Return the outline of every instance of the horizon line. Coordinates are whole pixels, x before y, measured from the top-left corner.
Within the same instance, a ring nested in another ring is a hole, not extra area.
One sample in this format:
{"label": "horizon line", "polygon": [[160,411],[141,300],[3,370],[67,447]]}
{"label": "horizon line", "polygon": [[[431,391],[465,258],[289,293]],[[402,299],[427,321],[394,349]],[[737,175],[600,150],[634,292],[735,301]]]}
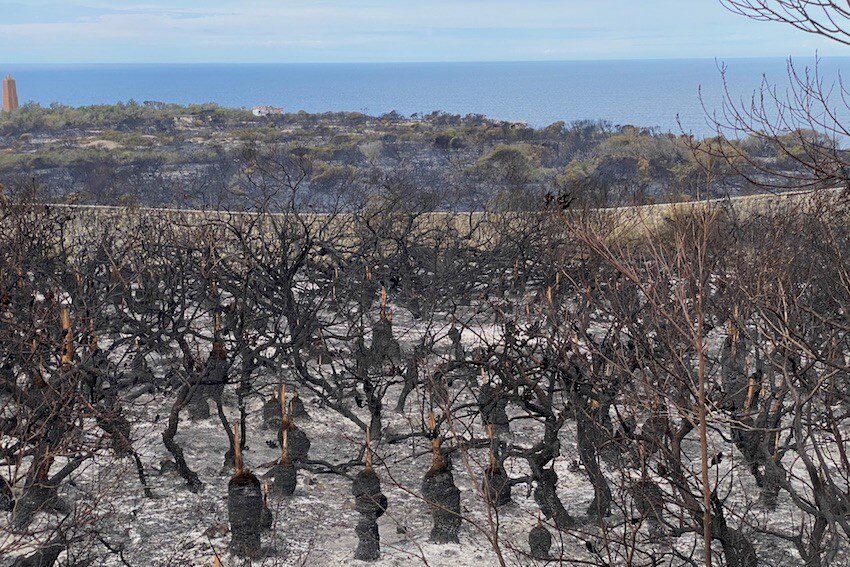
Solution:
{"label": "horizon line", "polygon": [[214,66],[237,65],[255,66],[270,65],[419,65],[446,64],[493,64],[516,63],[595,63],[618,62],[675,61],[718,61],[797,59],[823,60],[828,59],[850,59],[850,55],[823,55],[816,53],[807,55],[745,56],[721,57],[662,57],[628,58],[570,59],[505,59],[483,60],[434,60],[380,61],[269,61],[265,62],[253,61],[153,61],[149,62],[137,61],[93,62],[5,62],[6,66],[128,66],[203,65]]}

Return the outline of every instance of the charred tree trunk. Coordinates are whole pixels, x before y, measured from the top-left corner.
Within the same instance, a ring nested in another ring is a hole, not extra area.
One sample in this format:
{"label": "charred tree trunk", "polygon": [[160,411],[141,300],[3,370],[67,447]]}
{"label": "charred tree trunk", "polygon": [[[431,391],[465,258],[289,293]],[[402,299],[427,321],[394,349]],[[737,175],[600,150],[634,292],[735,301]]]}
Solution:
{"label": "charred tree trunk", "polygon": [[542,522],[539,522],[529,533],[528,540],[531,557],[538,560],[550,560],[550,552],[553,539],[551,534],[548,529],[544,526]]}
{"label": "charred tree trunk", "polygon": [[[376,370],[382,370],[386,364],[395,367],[401,364],[401,351],[399,343],[393,336],[392,323],[387,317],[386,313],[382,312],[382,316],[372,329],[372,343],[368,353],[369,368]],[[382,311],[385,309],[384,296],[382,296]]]}
{"label": "charred tree trunk", "polygon": [[458,535],[462,520],[460,508],[460,492],[454,483],[453,476],[440,449],[440,439],[434,439],[433,444],[433,459],[431,467],[424,477],[422,488],[423,497],[431,509],[433,523],[430,538],[433,543],[459,543]]}
{"label": "charred tree trunk", "polygon": [[121,407],[115,399],[107,409],[99,408],[96,418],[99,425],[110,437],[113,450],[118,457],[132,457],[136,465],[137,474],[144,491],[145,497],[153,498],[139,454],[135,450],[130,438],[131,432],[131,425],[124,415]]}
{"label": "charred tree trunk", "polygon": [[296,426],[289,412],[289,407],[287,403],[285,386],[281,388],[280,399],[282,420],[281,424],[281,428],[278,432],[278,442],[282,448],[284,444],[284,429],[287,434],[288,454],[293,463],[297,464],[308,460],[311,443],[305,432]]}
{"label": "charred tree trunk", "polygon": [[712,533],[721,543],[727,567],[758,567],[758,559],[753,545],[741,530],[727,527],[722,503],[715,493],[712,493],[712,503],[714,510],[714,514],[712,518]]}
{"label": "charred tree trunk", "polygon": [[261,555],[260,535],[263,506],[263,499],[260,482],[251,472],[243,472],[232,477],[228,484],[228,517],[231,533],[230,551],[239,557],[256,558]]}
{"label": "charred tree trunk", "polygon": [[536,479],[537,483],[534,492],[534,498],[542,513],[544,518],[553,520],[557,528],[562,531],[567,530],[575,526],[575,521],[563,505],[557,494],[557,482],[558,478],[554,469],[549,468],[547,469],[542,469]]}
{"label": "charred tree trunk", "polygon": [[223,395],[225,386],[228,380],[228,369],[227,354],[221,341],[217,338],[213,344],[212,350],[208,358],[197,388],[192,395],[189,405],[189,414],[191,419],[206,419],[210,417],[209,401],[220,403]]}
{"label": "charred tree trunk", "polygon": [[70,461],[57,473],[51,477],[47,475],[53,458],[50,458],[37,465],[37,473],[30,479],[19,497],[16,501],[12,510],[11,522],[13,530],[18,531],[26,530],[34,518],[36,513],[46,511],[54,511],[64,514],[69,514],[71,510],[67,503],[58,496],[58,488],[62,481],[66,478],[82,464],[82,458],[75,458]]}
{"label": "charred tree trunk", "polygon": [[297,474],[296,469],[292,462],[289,452],[288,431],[284,429],[282,435],[282,455],[280,461],[271,469],[270,473],[273,480],[272,491],[276,496],[291,496],[295,491],[297,484]]}
{"label": "charred tree trunk", "polygon": [[610,488],[602,470],[600,462],[600,447],[609,441],[605,437],[605,433],[597,418],[596,412],[592,410],[577,412],[577,439],[579,455],[594,489],[594,499],[587,511],[587,516],[592,519],[598,519],[609,515],[612,496]]}
{"label": "charred tree trunk", "polygon": [[264,402],[262,410],[263,422],[263,429],[268,430],[273,430],[277,431],[280,429],[282,416],[280,400],[276,395],[274,395]]}
{"label": "charred tree trunk", "polygon": [[268,487],[266,483],[262,483],[261,488],[262,488],[263,504],[261,519],[261,529],[267,531],[273,527],[274,521],[273,515],[268,505],[267,497],[268,493]]}
{"label": "charred tree trunk", "polygon": [[217,401],[216,404],[217,412],[221,423],[228,437],[229,445],[224,457],[224,469],[226,470],[235,467],[235,439],[234,434],[230,431],[230,426],[221,401]]}
{"label": "charred tree trunk", "polygon": [[289,413],[292,418],[305,419],[310,419],[309,413],[307,412],[303,401],[300,397],[297,390],[295,390],[289,405],[290,410]]}
{"label": "charred tree trunk", "polygon": [[238,556],[252,559],[257,558],[261,555],[261,544],[260,540],[264,502],[261,484],[255,475],[245,469],[242,457],[239,423],[234,424],[235,474],[228,483],[228,518],[231,532],[230,551]]}
{"label": "charred tree trunk", "polygon": [[45,478],[37,481],[23,490],[20,496],[15,502],[14,508],[12,509],[11,524],[14,531],[19,532],[25,530],[32,522],[37,513],[55,510],[64,512],[68,511],[67,505],[58,497],[58,485],[52,484]]}
{"label": "charred tree trunk", "polygon": [[489,505],[497,508],[511,503],[511,489],[510,480],[503,467],[503,462],[499,456],[499,441],[495,438],[492,426],[488,426],[488,435],[490,439],[490,461],[489,465],[484,472],[482,484],[482,490],[486,498]]}
{"label": "charred tree trunk", "polygon": [[491,506],[500,507],[511,503],[511,489],[510,480],[501,466],[497,463],[487,468],[484,473],[483,485],[483,489],[487,497],[487,501]]}
{"label": "charred tree trunk", "polygon": [[380,439],[383,433],[382,422],[382,416],[383,406],[382,393],[381,389],[375,386],[370,378],[366,376],[363,381],[364,391],[367,401],[368,408],[370,413],[370,420],[369,427],[372,439]]}
{"label": "charred tree trunk", "polygon": [[192,386],[187,384],[182,386],[172,407],[169,416],[168,425],[162,436],[164,444],[174,458],[178,472],[186,482],[191,492],[198,492],[202,489],[203,485],[198,476],[187,464],[182,448],[175,442],[175,438],[179,422],[179,416],[180,412],[187,404],[191,395],[192,390]]}
{"label": "charred tree trunk", "polygon": [[554,468],[546,468],[560,453],[560,443],[558,434],[566,417],[566,413],[557,418],[551,414],[546,417],[545,423],[544,438],[526,458],[536,485],[533,495],[545,519],[553,519],[556,528],[563,531],[572,528],[576,522],[563,505],[557,494],[557,484],[558,478]]}
{"label": "charred tree trunk", "polygon": [[11,486],[7,480],[0,476],[0,511],[4,511],[11,512],[14,506],[15,501]]}
{"label": "charred tree trunk", "polygon": [[404,413],[406,402],[408,397],[415,389],[419,381],[418,366],[418,360],[414,355],[408,361],[403,377],[404,379],[402,390],[399,396],[396,407],[396,412],[400,413]]}
{"label": "charred tree trunk", "polygon": [[510,433],[509,420],[506,410],[508,402],[507,396],[505,396],[501,385],[493,385],[490,380],[485,379],[481,386],[478,398],[478,403],[481,415],[485,425],[493,427],[497,435],[506,435]]}
{"label": "charred tree trunk", "polygon": [[355,559],[366,561],[374,561],[380,558],[380,540],[377,520],[385,511],[387,504],[386,498],[382,493],[379,479],[372,469],[368,468],[356,476],[352,487],[352,491],[355,498],[355,506],[360,516],[355,531],[358,538],[358,545],[355,555]]}
{"label": "charred tree trunk", "polygon": [[[287,440],[289,447],[289,454],[293,463],[297,464],[308,460],[311,443],[305,432],[296,426],[293,422],[290,421],[285,425],[287,433]],[[282,432],[278,432],[278,440],[281,445],[283,444],[283,437]]]}
{"label": "charred tree trunk", "polygon": [[465,358],[465,354],[462,343],[462,333],[454,325],[449,329],[448,335],[451,341],[452,345],[451,349],[452,357],[455,362],[462,362]]}
{"label": "charred tree trunk", "polygon": [[663,523],[664,499],[663,493],[657,483],[647,477],[639,480],[631,487],[630,493],[635,505],[636,511],[640,519],[648,522],[650,535],[660,535]]}
{"label": "charred tree trunk", "polygon": [[297,472],[291,460],[287,456],[286,460],[283,460],[272,468],[271,473],[273,481],[273,486],[272,493],[277,496],[290,496],[294,494],[297,486]]}

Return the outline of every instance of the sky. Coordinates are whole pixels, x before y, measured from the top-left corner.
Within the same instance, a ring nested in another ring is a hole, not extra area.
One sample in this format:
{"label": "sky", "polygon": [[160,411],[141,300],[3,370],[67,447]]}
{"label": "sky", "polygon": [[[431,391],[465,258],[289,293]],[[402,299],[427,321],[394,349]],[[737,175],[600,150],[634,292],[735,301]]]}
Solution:
{"label": "sky", "polygon": [[850,55],[850,48],[778,24],[752,21],[726,11],[718,0],[114,0],[0,0],[0,63],[258,63],[570,60],[765,57]]}

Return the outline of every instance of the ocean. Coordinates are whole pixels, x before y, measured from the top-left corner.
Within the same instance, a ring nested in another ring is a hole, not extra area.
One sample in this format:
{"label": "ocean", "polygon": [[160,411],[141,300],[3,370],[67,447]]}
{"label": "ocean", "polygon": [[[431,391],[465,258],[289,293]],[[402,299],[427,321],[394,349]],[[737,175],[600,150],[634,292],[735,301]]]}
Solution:
{"label": "ocean", "polygon": [[[375,115],[395,111],[404,115],[442,111],[454,114],[482,114],[493,118],[526,122],[538,128],[560,120],[567,122],[588,119],[656,128],[664,132],[688,132],[702,137],[715,133],[705,114],[722,111],[724,88],[718,60],[678,60],[455,63],[235,65],[228,64],[182,65],[5,65],[0,61],[0,75],[15,74],[21,102],[30,101],[45,105],[55,102],[75,106],[134,100],[168,102],[180,104],[214,102],[227,107],[280,106],[289,112],[359,111]],[[736,59],[725,61],[730,95],[736,100],[749,100],[765,76],[784,92],[788,84],[786,60],[778,59]],[[850,58],[823,58],[819,72],[827,85],[837,81],[842,71],[850,73]],[[794,60],[800,69],[813,63],[812,59]]]}

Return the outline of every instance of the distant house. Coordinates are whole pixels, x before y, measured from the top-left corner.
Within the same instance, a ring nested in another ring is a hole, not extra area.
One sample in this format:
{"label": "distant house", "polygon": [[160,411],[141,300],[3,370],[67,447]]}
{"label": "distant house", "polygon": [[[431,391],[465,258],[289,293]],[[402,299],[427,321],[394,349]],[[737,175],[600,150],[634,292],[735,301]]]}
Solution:
{"label": "distant house", "polygon": [[284,114],[283,108],[279,108],[268,106],[255,106],[252,111],[253,115],[258,117],[273,116],[280,116]]}

